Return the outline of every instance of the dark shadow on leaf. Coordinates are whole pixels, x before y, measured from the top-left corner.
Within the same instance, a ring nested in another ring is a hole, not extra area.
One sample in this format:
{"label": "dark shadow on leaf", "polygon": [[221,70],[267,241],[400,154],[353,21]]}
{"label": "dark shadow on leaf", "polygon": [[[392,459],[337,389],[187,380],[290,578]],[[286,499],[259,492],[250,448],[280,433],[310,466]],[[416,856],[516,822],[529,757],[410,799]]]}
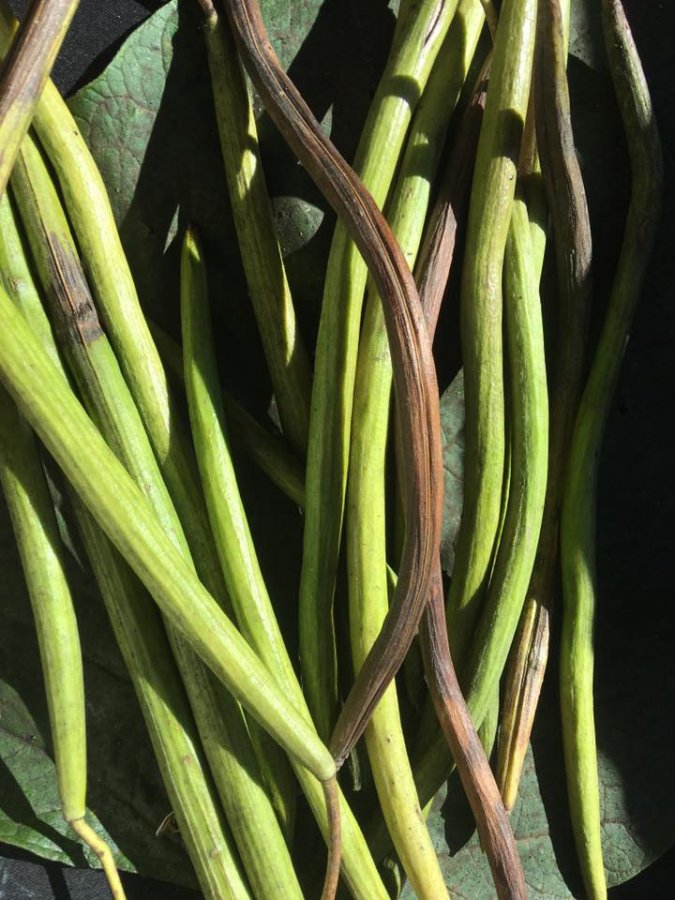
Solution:
{"label": "dark shadow on leaf", "polygon": [[4,761],[0,758],[0,794],[3,812],[16,822],[30,828],[58,846],[72,861],[74,865],[86,866],[86,860],[81,846],[75,840],[63,835],[47,824],[34,813],[33,809],[20,785],[13,774]]}

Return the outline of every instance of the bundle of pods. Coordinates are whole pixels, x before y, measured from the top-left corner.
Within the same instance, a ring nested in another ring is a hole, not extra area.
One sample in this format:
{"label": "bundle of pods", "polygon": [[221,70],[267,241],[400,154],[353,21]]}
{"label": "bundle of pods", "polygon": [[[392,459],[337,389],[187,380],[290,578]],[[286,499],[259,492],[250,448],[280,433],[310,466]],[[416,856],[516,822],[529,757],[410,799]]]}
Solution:
{"label": "bundle of pods", "polygon": [[[282,431],[272,435],[221,389],[210,324],[206,267],[196,225],[184,234],[180,276],[182,347],[148,323],[141,309],[101,176],[49,73],[78,2],[35,0],[21,26],[0,6],[0,291],[0,476],[23,564],[38,633],[63,815],[78,836],[98,853],[114,898],[125,896],[110,850],[85,821],[86,760],[84,691],[78,630],[42,455],[45,447],[62,470],[83,545],[135,689],[183,842],[207,898],[334,896],[340,888],[359,898],[388,897],[382,860],[393,854],[418,897],[439,898],[448,892],[422,812],[456,765],[501,899],[526,897],[525,880],[507,815],[515,800],[545,668],[556,575],[562,572],[560,691],[568,797],[586,895],[606,897],[593,709],[595,479],[599,447],[623,349],[655,234],[661,188],[660,150],[648,90],[620,0],[600,0],[609,65],[629,148],[632,184],[625,234],[601,334],[594,347],[585,339],[591,299],[591,232],[582,176],[575,152],[566,69],[570,0],[406,0],[401,0],[392,46],[352,167],[337,153],[274,56],[256,0],[200,0],[227,186],[244,269],[274,391]],[[280,132],[338,216],[326,270],[319,334],[312,354],[303,347],[262,170],[246,72]],[[304,512],[304,539],[298,611],[299,661],[289,655],[256,554],[229,446],[238,443]],[[460,322],[466,417],[465,474],[462,519],[447,597],[439,557],[443,479],[438,387],[431,347],[457,243],[462,245]],[[324,882],[296,867],[298,785],[329,848]],[[429,694],[405,737],[394,678],[418,640]],[[342,767],[363,735],[378,800],[365,820],[353,811]],[[544,344],[540,275],[549,238],[557,271],[557,328],[552,347]],[[337,652],[333,604],[341,552],[345,553],[352,673]],[[388,483],[395,468],[399,502],[392,503]],[[189,423],[171,394],[186,395]],[[499,726],[494,772],[488,762]]]}

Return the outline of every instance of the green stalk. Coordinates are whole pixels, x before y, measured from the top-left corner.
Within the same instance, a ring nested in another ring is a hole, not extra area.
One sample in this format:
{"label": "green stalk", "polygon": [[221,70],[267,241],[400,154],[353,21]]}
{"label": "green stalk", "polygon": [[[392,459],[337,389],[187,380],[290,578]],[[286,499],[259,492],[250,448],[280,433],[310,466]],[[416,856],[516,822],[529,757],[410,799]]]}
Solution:
{"label": "green stalk", "polygon": [[[381,300],[371,284],[360,343],[354,393],[347,506],[347,555],[352,653],[356,672],[360,669],[381,628],[389,607],[386,550],[385,470],[392,380],[392,367]],[[463,0],[447,33],[413,121],[399,175],[388,212],[389,222],[411,267],[420,244],[433,181],[448,122],[464,82],[484,21],[483,9],[473,0]],[[380,804],[399,858],[418,896],[426,897],[443,896],[447,891],[418,802],[402,729],[395,686],[391,686],[381,699],[364,734]]]}
{"label": "green stalk", "polygon": [[[84,507],[75,502],[84,543],[140,703],[167,791],[200,884],[209,900],[230,897],[245,900],[248,894],[229,847],[229,840],[213,800],[211,784],[206,780],[190,712],[187,706],[183,688],[172,660],[163,626],[149,596],[107,540]],[[50,325],[38,296],[13,219],[6,194],[0,201],[0,249],[3,255],[2,277],[13,301],[20,308],[45,351],[65,377]]]}
{"label": "green stalk", "polygon": [[[347,541],[350,637],[355,671],[359,670],[378,635],[389,607],[388,598],[384,493],[389,404],[391,389],[391,371],[386,332],[377,341],[378,327],[372,324],[380,307],[370,303],[366,311],[360,357],[357,369],[347,506]],[[402,729],[395,683],[391,683],[381,698],[364,733],[368,755],[382,812],[398,856],[417,896],[427,898],[447,896],[445,884],[417,797]]]}
{"label": "green stalk", "polygon": [[[477,627],[471,654],[465,664],[462,682],[468,708],[476,726],[480,727],[494,698],[523,605],[536,550],[546,488],[548,432],[548,407],[541,313],[531,250],[530,226],[523,200],[517,200],[513,205],[505,272],[507,325],[510,364],[511,442],[511,480],[504,529],[481,616]],[[438,735],[429,744],[415,768],[415,777],[421,804],[428,803],[448,775],[451,765],[442,736]]]}
{"label": "green stalk", "polygon": [[[29,9],[24,22],[17,29],[10,27],[6,39],[7,45],[16,31],[9,55],[4,64],[0,81],[0,196],[4,193],[17,155],[24,136],[28,130],[41,94],[74,14],[79,4],[79,0],[36,0]],[[6,20],[7,14],[3,11],[2,17]]]}
{"label": "green stalk", "polygon": [[506,0],[501,9],[474,174],[461,290],[461,329],[466,401],[466,463],[462,520],[458,537],[455,566],[447,603],[449,633],[453,655],[460,669],[465,661],[487,588],[494,556],[501,506],[505,458],[502,328],[502,269],[514,195],[521,138],[527,110],[533,56],[536,15],[536,0]]}
{"label": "green stalk", "polygon": [[229,25],[219,16],[210,0],[199,0],[206,17],[205,36],[220,142],[232,211],[250,297],[260,333],[283,430],[294,449],[304,458],[307,448],[311,379],[310,364],[298,330],[291,294],[276,234],[260,156],[254,112]]}
{"label": "green stalk", "polygon": [[[337,666],[332,611],[343,518],[358,341],[367,268],[343,224],[337,222],[328,262],[316,354],[306,480],[306,515],[299,612],[299,637],[304,689],[319,733],[326,740],[331,734],[337,706]],[[439,5],[437,0],[402,0],[393,46],[364,128],[354,167],[379,207],[384,204],[410,120],[456,8],[456,0]]]}
{"label": "green stalk", "polygon": [[558,0],[542,0],[539,6],[537,59],[535,79],[537,139],[552,222],[558,278],[558,319],[550,401],[550,445],[547,493],[537,554],[527,597],[507,674],[498,766],[499,781],[507,809],[514,805],[548,658],[549,620],[557,563],[559,518],[572,429],[582,385],[588,316],[590,311],[592,245],[589,214],[572,130],[566,70],[569,3],[560,4]]}
{"label": "green stalk", "polygon": [[618,0],[602,0],[603,24],[609,65],[626,134],[632,174],[631,197],[622,246],[601,336],[579,407],[574,428],[561,517],[561,555],[563,594],[562,635],[560,663],[560,696],[569,804],[580,866],[588,896],[598,900],[607,896],[601,844],[600,801],[593,703],[593,633],[596,599],[596,564],[595,549],[597,469],[602,439],[634,312],[641,293],[659,219],[663,184],[663,163],[650,95],[636,48],[622,7]]}
{"label": "green stalk", "polygon": [[504,527],[484,606],[477,626],[468,667],[464,673],[463,686],[474,722],[482,722],[494,697],[517,626],[529,583],[539,538],[546,488],[548,465],[548,405],[542,317],[531,243],[530,226],[525,203],[518,198],[513,205],[505,258],[505,304],[510,380],[509,400],[511,408],[511,475]]}
{"label": "green stalk", "polygon": [[[310,713],[284,643],[261,571],[239,491],[230,452],[209,319],[206,273],[200,248],[193,233],[187,232],[183,248],[182,281],[182,312],[185,355],[185,377],[192,425],[211,523],[220,550],[223,569],[240,627],[284,692],[300,709],[307,722],[311,723]],[[385,896],[385,891],[357,823],[341,795],[344,874],[354,895],[358,897]],[[296,774],[325,837],[329,837],[325,806],[318,783],[303,768],[295,766]]]}
{"label": "green stalk", "polygon": [[74,831],[97,855],[105,872],[113,899],[124,900],[125,895],[110,848],[93,830],[86,821],[87,752],[86,747],[85,701],[81,648],[74,608],[61,556],[61,541],[50,495],[33,435],[4,388],[0,387],[0,479],[11,519],[27,584],[37,631],[63,817]]}
{"label": "green stalk", "polygon": [[[300,507],[304,507],[304,468],[297,457],[290,451],[283,440],[269,431],[227,392],[223,389],[222,396],[225,415],[234,443],[242,448],[275,485],[280,489],[285,496]],[[184,389],[185,385],[182,348],[170,335],[152,322],[151,328],[154,339],[164,364],[170,374]]]}
{"label": "green stalk", "polygon": [[[21,150],[12,181],[32,246],[34,258],[50,302],[66,357],[86,405],[109,444],[149,500],[166,534],[170,536],[187,561],[192,564],[189,548],[161,475],[142,423],[109,344],[98,323],[69,229],[48,173],[33,142],[27,137]],[[181,636],[168,626],[169,638],[194,711],[200,735],[229,821],[254,891],[261,896],[299,896],[299,885],[272,807],[264,791],[243,715],[238,705],[216,681]],[[279,748],[272,746],[275,754],[286,764]]]}

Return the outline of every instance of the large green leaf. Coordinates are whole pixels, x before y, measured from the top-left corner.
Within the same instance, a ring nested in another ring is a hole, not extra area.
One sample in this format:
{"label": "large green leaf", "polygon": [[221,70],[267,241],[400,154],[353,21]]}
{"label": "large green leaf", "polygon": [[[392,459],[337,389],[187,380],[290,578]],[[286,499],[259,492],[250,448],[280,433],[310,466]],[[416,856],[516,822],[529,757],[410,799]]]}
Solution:
{"label": "large green leaf", "polygon": [[[85,861],[89,865],[95,865],[95,856],[87,847],[83,848],[68,829],[61,812],[56,782],[55,768],[36,725],[23,701],[12,687],[4,681],[0,681],[0,757],[3,767],[1,782],[3,789],[0,813],[0,840],[31,851],[49,859],[77,864]],[[92,817],[92,823],[97,833],[112,843],[99,822]],[[118,866],[129,869],[130,863],[118,852],[114,852]]]}

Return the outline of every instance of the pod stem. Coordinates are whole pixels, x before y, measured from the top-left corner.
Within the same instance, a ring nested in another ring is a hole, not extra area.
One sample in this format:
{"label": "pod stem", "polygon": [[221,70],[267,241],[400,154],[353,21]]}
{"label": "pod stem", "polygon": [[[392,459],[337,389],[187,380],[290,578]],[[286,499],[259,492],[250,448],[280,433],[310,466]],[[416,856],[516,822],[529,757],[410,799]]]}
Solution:
{"label": "pod stem", "polygon": [[99,859],[108,883],[113,900],[125,900],[125,892],[116,866],[110,848],[104,840],[100,838],[88,824],[84,818],[71,819],[69,823],[75,833],[89,846]]}

